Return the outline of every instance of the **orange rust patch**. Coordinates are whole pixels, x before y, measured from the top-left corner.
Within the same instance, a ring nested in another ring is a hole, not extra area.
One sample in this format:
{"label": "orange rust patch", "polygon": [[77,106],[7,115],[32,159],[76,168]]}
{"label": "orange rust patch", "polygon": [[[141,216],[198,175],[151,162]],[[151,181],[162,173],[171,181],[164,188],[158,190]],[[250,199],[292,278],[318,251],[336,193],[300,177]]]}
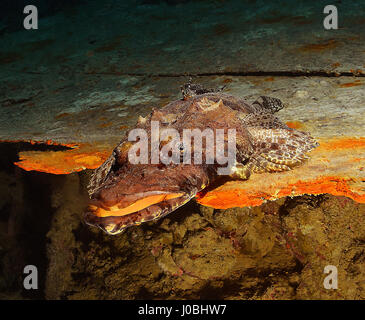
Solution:
{"label": "orange rust patch", "polygon": [[314,44],[308,44],[300,47],[299,50],[299,51],[308,52],[317,52],[335,48],[340,45],[339,41],[332,39],[329,40],[325,42]]}
{"label": "orange rust patch", "polygon": [[297,121],[290,121],[286,122],[286,125],[290,128],[294,129],[298,129],[303,128],[303,124],[301,122]]}
{"label": "orange rust patch", "polygon": [[196,197],[196,201],[200,204],[218,209],[225,209],[234,207],[257,206],[261,205],[265,199],[269,198],[268,194],[248,192],[245,190],[237,189],[232,190],[226,190],[212,191],[205,195],[198,193]]}
{"label": "orange rust patch", "polygon": [[362,75],[365,73],[361,70],[363,69],[357,69],[355,70],[353,69],[348,70],[351,71],[349,72],[355,75]]}
{"label": "orange rust patch", "polygon": [[344,88],[350,87],[363,85],[364,84],[360,81],[362,80],[356,80],[353,82],[343,83],[339,85],[339,87]]}
{"label": "orange rust patch", "polygon": [[[57,174],[68,174],[86,169],[96,169],[105,161],[110,154],[110,150],[104,146],[82,144],[78,147],[71,150],[61,151],[32,151],[20,152],[19,157],[19,161],[14,164],[27,171],[35,170],[36,171]],[[66,144],[58,144],[62,146]]]}
{"label": "orange rust patch", "polygon": [[55,119],[60,119],[70,115],[69,113],[62,113],[56,116],[55,115]]}
{"label": "orange rust patch", "polygon": [[105,122],[107,123],[103,123],[99,125],[100,128],[104,128],[112,126],[114,124],[111,122]]}
{"label": "orange rust patch", "polygon": [[364,136],[359,138],[352,138],[330,139],[326,141],[321,142],[320,144],[320,148],[322,149],[331,150],[346,149],[361,148],[365,147],[365,140]]}
{"label": "orange rust patch", "polygon": [[309,194],[319,194],[328,193],[337,196],[345,196],[349,197],[358,202],[365,203],[365,195],[360,195],[351,191],[350,187],[348,185],[348,181],[352,180],[338,177],[332,177],[329,176],[325,177],[321,177],[317,179],[310,181],[299,181],[294,184],[290,184],[285,188],[281,189],[278,194],[278,198],[291,195],[294,191],[296,195]]}
{"label": "orange rust patch", "polygon": [[342,65],[338,62],[335,62],[337,63],[333,63],[331,66],[334,68],[336,68]]}
{"label": "orange rust patch", "polygon": [[270,82],[274,81],[274,77],[267,77],[269,78],[265,78],[264,81]]}
{"label": "orange rust patch", "polygon": [[228,78],[224,80],[223,83],[230,83],[234,80]]}
{"label": "orange rust patch", "polygon": [[339,177],[326,176],[328,177],[320,177],[314,180],[304,181],[299,180],[293,184],[289,184],[279,189],[274,196],[264,193],[254,192],[242,189],[218,190],[209,191],[206,195],[198,194],[197,197],[197,203],[219,209],[225,209],[234,207],[257,206],[261,205],[266,200],[273,200],[288,196],[297,196],[305,194],[312,194],[314,195],[328,193],[337,196],[346,196],[358,202],[365,203],[365,195],[358,194],[352,191],[348,185],[348,181],[352,180]]}

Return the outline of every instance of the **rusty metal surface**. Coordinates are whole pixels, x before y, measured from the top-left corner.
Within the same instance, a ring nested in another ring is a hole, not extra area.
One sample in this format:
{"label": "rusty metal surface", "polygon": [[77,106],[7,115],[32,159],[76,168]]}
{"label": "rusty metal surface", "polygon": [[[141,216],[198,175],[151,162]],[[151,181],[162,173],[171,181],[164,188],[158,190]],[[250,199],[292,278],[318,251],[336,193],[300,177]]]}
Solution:
{"label": "rusty metal surface", "polygon": [[[189,2],[161,7],[139,3],[131,8],[126,2],[107,1],[103,8],[97,8],[95,2],[89,0],[88,4],[40,20],[40,30],[35,32],[20,31],[1,35],[0,72],[0,141],[28,141],[32,143],[61,144],[71,149],[63,151],[24,151],[19,154],[20,161],[16,164],[24,169],[60,174],[65,174],[100,165],[128,128],[132,127],[139,115],[147,115],[153,107],[161,107],[169,101],[179,98],[179,86],[189,79],[184,74],[212,74],[199,77],[195,80],[210,87],[227,85],[226,92],[254,100],[259,94],[280,98],[287,106],[279,112],[279,117],[289,125],[308,132],[321,141],[321,146],[306,165],[289,173],[270,175],[271,184],[261,182],[269,177],[256,175],[248,182],[229,184],[198,199],[202,203],[218,207],[254,205],[265,199],[273,199],[280,196],[324,192],[345,195],[364,203],[365,131],[365,79],[363,75],[365,48],[365,21],[362,14],[365,5],[359,2],[353,3],[344,10],[339,5],[340,30],[325,31],[322,25],[324,3],[320,1],[314,6],[286,1],[264,6],[257,2],[234,4],[230,2]],[[228,198],[228,190],[234,190],[235,199]],[[325,77],[324,74],[343,75],[338,77]],[[257,71],[257,76],[246,76]]]}
{"label": "rusty metal surface", "polygon": [[[75,77],[71,80],[56,80],[52,82],[49,78],[30,75],[21,79],[9,80],[3,83],[1,99],[2,107],[0,111],[0,140],[28,140],[41,141],[52,140],[59,143],[87,143],[104,140],[111,145],[117,142],[123,133],[135,123],[139,115],[143,116],[149,113],[153,107],[161,107],[169,101],[180,98],[179,86],[186,81],[187,77],[162,78],[158,77],[97,76],[83,76]],[[225,92],[253,100],[260,95],[270,95],[281,99],[286,106],[279,114],[281,119],[301,129],[310,131],[315,137],[328,138],[345,136],[352,137],[364,137],[365,93],[365,79],[352,77],[325,78],[319,77],[227,77],[200,77],[195,80],[210,87],[227,85]]]}
{"label": "rusty metal surface", "polygon": [[283,72],[324,72],[361,74],[364,68],[365,2],[355,1],[338,4],[339,30],[326,30],[323,26],[323,8],[329,4],[325,1],[307,1],[300,4],[287,0],[276,1],[271,3],[262,1],[184,1],[173,4],[138,1],[108,1],[101,7],[99,2],[92,1],[70,8],[51,16],[40,19],[38,31],[18,31],[15,38],[13,33],[3,34],[1,40],[0,63],[2,70],[8,73],[12,72],[56,75],[73,73],[90,74],[150,74],[157,75],[218,73]]}
{"label": "rusty metal surface", "polygon": [[[252,101],[259,95],[271,95],[279,98],[287,105],[277,115],[291,127],[309,132],[320,141],[321,145],[318,149],[311,153],[312,157],[305,165],[290,172],[252,176],[248,182],[234,182],[210,192],[198,201],[204,204],[219,207],[251,205],[258,205],[264,200],[290,195],[328,193],[348,196],[360,202],[364,202],[365,134],[365,102],[364,79],[344,77],[333,78],[311,77],[201,77],[198,81],[210,87],[228,85],[226,92],[238,96],[245,96]],[[140,114],[144,115],[150,111],[152,107],[160,107],[169,101],[179,97],[179,87],[185,78],[104,77],[91,76],[80,78],[78,86],[66,86],[40,93],[33,101],[34,105],[28,105],[32,100],[10,105],[3,109],[1,140],[32,140],[43,141],[50,144],[62,144],[72,149],[63,151],[26,151],[20,153],[20,161],[16,164],[26,170],[35,170],[59,174],[64,174],[89,168],[95,168],[103,162],[128,128],[132,128]],[[23,113],[22,127],[15,127],[14,122]],[[7,110],[12,114],[6,115],[3,110]],[[14,121],[4,121],[13,117]],[[79,95],[74,93],[80,89]]]}

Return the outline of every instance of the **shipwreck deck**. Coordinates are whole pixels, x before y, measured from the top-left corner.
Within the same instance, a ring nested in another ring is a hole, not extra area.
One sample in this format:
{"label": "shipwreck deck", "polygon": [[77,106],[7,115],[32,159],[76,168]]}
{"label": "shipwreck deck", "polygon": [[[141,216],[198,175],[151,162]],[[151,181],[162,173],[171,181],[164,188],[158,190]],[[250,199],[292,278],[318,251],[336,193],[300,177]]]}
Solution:
{"label": "shipwreck deck", "polygon": [[[62,151],[21,151],[16,165],[23,169],[58,174],[64,174],[99,167],[127,130],[133,126],[139,115],[147,115],[153,107],[160,107],[179,96],[179,86],[187,80],[189,75],[196,76],[198,81],[211,87],[227,85],[226,92],[254,100],[258,95],[270,95],[281,99],[287,106],[277,115],[290,126],[311,133],[320,143],[320,147],[310,153],[311,159],[291,172],[254,175],[247,181],[232,181],[199,196],[198,201],[202,204],[218,208],[259,205],[265,200],[271,200],[286,196],[327,193],[347,196],[359,202],[365,202],[365,80],[364,76],[365,38],[365,21],[360,13],[364,11],[364,4],[353,4],[342,14],[340,30],[325,30],[322,25],[323,5],[320,0],[315,7],[305,6],[294,8],[289,1],[282,1],[280,14],[268,6],[260,8],[254,3],[238,9],[227,4],[201,2],[184,4],[188,11],[181,17],[182,10],[174,10],[174,6],[166,6],[163,17],[160,9],[154,13],[152,5],[148,10],[143,5],[130,7],[114,3],[101,10],[93,9],[93,2],[74,10],[83,10],[85,14],[63,13],[41,19],[37,31],[17,31],[16,41],[11,33],[2,35],[0,86],[0,140],[4,142],[28,142],[34,144],[61,145],[69,148]],[[108,10],[114,10],[113,19],[105,19]],[[209,12],[198,20],[196,12]],[[175,21],[184,21],[185,32]]]}

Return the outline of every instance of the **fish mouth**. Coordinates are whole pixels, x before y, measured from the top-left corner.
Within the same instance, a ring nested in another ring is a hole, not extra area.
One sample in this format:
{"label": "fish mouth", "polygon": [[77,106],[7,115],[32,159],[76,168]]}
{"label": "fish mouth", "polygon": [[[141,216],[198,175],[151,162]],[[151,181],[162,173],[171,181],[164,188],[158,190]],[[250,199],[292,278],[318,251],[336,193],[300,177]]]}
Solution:
{"label": "fish mouth", "polygon": [[108,206],[97,200],[91,201],[84,216],[85,222],[89,225],[98,227],[110,235],[115,235],[123,232],[126,228],[134,225],[138,225],[144,222],[158,219],[170,213],[190,200],[196,193],[175,192],[156,191],[140,197],[135,197],[136,200],[126,204],[122,201],[112,206]]}

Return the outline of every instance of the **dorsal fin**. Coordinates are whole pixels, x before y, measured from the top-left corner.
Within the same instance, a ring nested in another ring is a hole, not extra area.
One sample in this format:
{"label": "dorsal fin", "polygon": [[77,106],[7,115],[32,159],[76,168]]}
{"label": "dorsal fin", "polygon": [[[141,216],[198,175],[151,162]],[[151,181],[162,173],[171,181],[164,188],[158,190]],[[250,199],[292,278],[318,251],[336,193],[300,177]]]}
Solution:
{"label": "dorsal fin", "polygon": [[197,95],[199,95],[207,93],[213,93],[220,92],[227,86],[224,86],[220,88],[205,88],[203,85],[195,83],[192,82],[192,78],[190,77],[187,83],[180,87],[183,96],[183,100],[187,100]]}
{"label": "dorsal fin", "polygon": [[284,106],[281,100],[277,98],[264,96],[260,96],[253,104],[256,110],[261,111],[265,111],[273,114],[277,112],[283,108]]}

